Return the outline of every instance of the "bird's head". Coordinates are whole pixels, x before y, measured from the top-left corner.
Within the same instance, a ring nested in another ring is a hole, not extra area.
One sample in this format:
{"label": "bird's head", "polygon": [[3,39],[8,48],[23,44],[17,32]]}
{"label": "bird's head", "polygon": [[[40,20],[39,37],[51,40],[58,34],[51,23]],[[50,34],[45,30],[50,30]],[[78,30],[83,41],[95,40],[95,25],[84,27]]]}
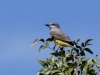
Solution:
{"label": "bird's head", "polygon": [[52,30],[55,29],[60,29],[60,27],[58,23],[52,22],[53,23],[45,24],[47,26]]}

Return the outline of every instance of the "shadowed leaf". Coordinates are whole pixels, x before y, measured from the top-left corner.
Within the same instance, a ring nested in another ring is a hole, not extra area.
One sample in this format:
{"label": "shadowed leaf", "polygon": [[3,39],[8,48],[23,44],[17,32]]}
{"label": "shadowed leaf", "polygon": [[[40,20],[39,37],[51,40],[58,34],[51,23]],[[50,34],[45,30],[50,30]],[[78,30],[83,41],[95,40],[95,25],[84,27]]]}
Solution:
{"label": "shadowed leaf", "polygon": [[87,39],[85,42],[85,46],[91,41],[94,39]]}
{"label": "shadowed leaf", "polygon": [[45,41],[53,41],[54,39],[54,37],[50,37],[52,38],[49,38]]}
{"label": "shadowed leaf", "polygon": [[63,56],[65,56],[65,50],[60,50],[59,53]]}
{"label": "shadowed leaf", "polygon": [[89,44],[86,45],[93,45],[91,44],[87,43]]}
{"label": "shadowed leaf", "polygon": [[44,42],[46,40],[43,39],[38,40]]}
{"label": "shadowed leaf", "polygon": [[78,45],[78,43],[80,40],[79,38],[76,42]]}
{"label": "shadowed leaf", "polygon": [[94,53],[88,48],[84,48],[84,50],[92,54]]}
{"label": "shadowed leaf", "polygon": [[68,57],[66,58],[66,62],[71,61],[69,60],[74,60],[73,56]]}
{"label": "shadowed leaf", "polygon": [[73,41],[74,44],[77,45],[76,41]]}
{"label": "shadowed leaf", "polygon": [[79,52],[79,50],[75,48],[75,49],[72,50],[76,51],[78,54]]}
{"label": "shadowed leaf", "polygon": [[50,53],[53,55],[57,57],[57,56],[61,56],[61,54],[57,52],[52,52],[54,53]]}
{"label": "shadowed leaf", "polygon": [[81,56],[85,56],[85,55],[84,51],[81,51],[80,54]]}
{"label": "shadowed leaf", "polygon": [[82,41],[81,46],[84,47],[85,47],[84,43]]}

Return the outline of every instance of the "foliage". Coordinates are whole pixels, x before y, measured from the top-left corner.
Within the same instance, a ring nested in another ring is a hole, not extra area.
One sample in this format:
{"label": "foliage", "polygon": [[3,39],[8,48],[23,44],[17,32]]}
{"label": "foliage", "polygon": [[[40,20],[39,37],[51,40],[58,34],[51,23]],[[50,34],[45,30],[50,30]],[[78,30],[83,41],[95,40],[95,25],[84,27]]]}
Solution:
{"label": "foliage", "polygon": [[[50,38],[49,38],[45,40],[43,39],[39,39],[41,40],[36,39],[31,45],[32,46],[36,45],[39,41],[43,42],[44,45],[41,45],[39,49],[39,51],[44,50],[42,49],[48,48],[54,51],[55,52],[51,53],[51,57],[46,59],[47,60],[38,60],[38,62],[44,67],[39,71],[38,71],[37,75],[97,75],[98,73],[98,71],[96,71],[100,68],[100,64],[97,59],[97,55],[96,57],[92,59],[93,58],[87,58],[86,53],[85,55],[85,51],[86,51],[92,54],[94,53],[91,51],[92,50],[88,48],[89,45],[93,45],[89,43],[91,42],[90,41],[94,40],[92,39],[88,39],[84,42],[82,42],[80,48],[71,47],[71,49],[69,50],[65,50],[65,48],[61,47],[60,47],[56,50],[55,48],[57,47],[55,43],[54,47],[49,47],[50,42],[54,41],[53,38],[54,37]],[[78,42],[81,40],[77,39],[79,40],[73,42],[75,43],[73,44],[78,45]]]}

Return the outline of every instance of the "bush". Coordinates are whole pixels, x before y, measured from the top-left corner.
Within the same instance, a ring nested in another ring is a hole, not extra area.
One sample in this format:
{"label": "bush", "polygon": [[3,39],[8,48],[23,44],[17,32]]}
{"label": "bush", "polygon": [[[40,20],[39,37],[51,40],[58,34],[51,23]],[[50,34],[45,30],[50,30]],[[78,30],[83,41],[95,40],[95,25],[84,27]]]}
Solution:
{"label": "bush", "polygon": [[[90,41],[94,40],[92,39],[88,39],[84,42],[82,42],[80,47],[82,48],[71,47],[71,49],[69,50],[65,50],[65,48],[63,47],[58,47],[57,51],[55,48],[57,47],[55,43],[54,47],[49,47],[50,42],[54,41],[53,40],[53,38],[49,38],[45,40],[44,39],[40,39],[40,40],[37,39],[30,45],[33,46],[39,42],[39,41],[43,42],[44,45],[41,45],[39,49],[39,52],[44,49],[47,48],[48,48],[54,51],[55,52],[51,53],[51,57],[50,58],[46,58],[46,60],[38,60],[38,62],[44,67],[39,71],[38,71],[37,75],[95,75],[99,74],[100,63],[98,62],[97,55],[96,56],[94,59],[90,58],[87,58],[86,53],[85,55],[85,51],[89,52],[89,53],[93,54],[93,53],[89,47],[88,49],[88,45],[93,45],[89,43],[91,42]],[[73,42],[75,43],[73,44],[78,45],[79,39],[76,41]]]}

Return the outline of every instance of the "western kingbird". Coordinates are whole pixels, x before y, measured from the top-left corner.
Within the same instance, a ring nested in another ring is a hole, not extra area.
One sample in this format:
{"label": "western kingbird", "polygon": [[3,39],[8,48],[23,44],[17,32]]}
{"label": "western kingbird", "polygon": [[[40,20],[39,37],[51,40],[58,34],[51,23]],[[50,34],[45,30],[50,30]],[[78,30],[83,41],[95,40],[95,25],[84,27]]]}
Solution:
{"label": "western kingbird", "polygon": [[60,30],[60,27],[58,23],[50,23],[45,25],[48,26],[50,29],[50,33],[51,37],[54,37],[54,41],[58,44],[57,45],[65,47],[72,46],[74,46],[78,48],[82,48],[79,46],[75,46],[72,40],[70,40],[69,36],[64,33]]}

